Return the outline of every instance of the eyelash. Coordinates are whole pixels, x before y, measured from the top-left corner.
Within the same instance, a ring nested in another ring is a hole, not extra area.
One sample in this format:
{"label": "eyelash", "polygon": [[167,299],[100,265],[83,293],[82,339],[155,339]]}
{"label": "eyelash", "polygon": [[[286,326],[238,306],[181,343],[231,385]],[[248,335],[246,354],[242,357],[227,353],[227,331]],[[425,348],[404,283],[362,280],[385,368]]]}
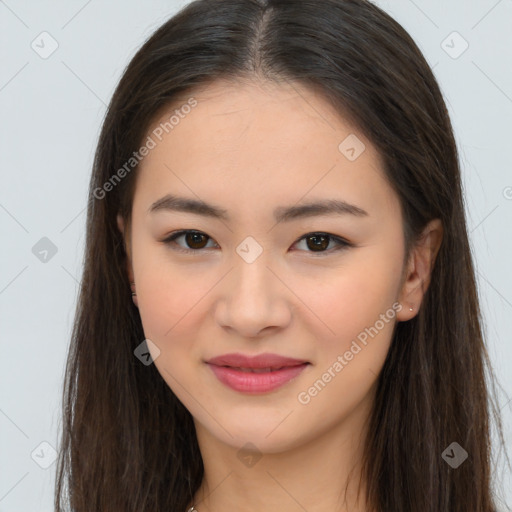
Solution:
{"label": "eyelash", "polygon": [[[304,235],[295,241],[293,245],[294,245],[306,238],[314,236],[323,236],[327,237],[338,244],[336,248],[328,250],[315,252],[316,251],[305,251],[311,253],[314,257],[319,256],[328,255],[350,247],[355,246],[342,238],[332,234],[323,232],[312,232]],[[169,234],[171,235],[162,240],[162,243],[169,245],[181,236],[191,233],[194,233],[206,236],[208,239],[213,240],[213,239],[201,231],[193,230],[180,230]],[[188,249],[172,244],[176,246],[171,248],[181,253],[197,255],[205,249]]]}

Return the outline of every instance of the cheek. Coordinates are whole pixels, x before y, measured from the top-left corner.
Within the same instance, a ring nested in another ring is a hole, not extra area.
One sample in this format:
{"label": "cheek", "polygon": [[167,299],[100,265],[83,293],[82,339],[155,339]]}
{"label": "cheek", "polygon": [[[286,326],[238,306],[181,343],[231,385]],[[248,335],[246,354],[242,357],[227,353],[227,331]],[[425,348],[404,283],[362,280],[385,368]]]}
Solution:
{"label": "cheek", "polygon": [[199,266],[193,265],[186,266],[177,264],[166,250],[151,240],[141,236],[140,241],[134,238],[133,245],[133,267],[137,290],[138,306],[146,337],[156,342],[165,343],[188,325],[189,330],[191,320],[197,312],[202,299],[213,285],[213,276],[208,277],[207,273],[200,270]]}
{"label": "cheek", "polygon": [[[315,293],[306,294],[306,290],[297,294],[307,298],[307,305],[321,321],[322,333],[318,338],[319,347],[317,353],[318,359],[326,368],[334,363],[339,355],[347,354],[347,360],[352,368],[364,366],[373,369],[377,373],[385,358],[390,345],[396,318],[396,309],[400,307],[396,302],[401,268],[401,255],[396,248],[357,254],[331,275],[328,281],[322,280]],[[352,373],[344,370],[344,374]]]}
{"label": "cheek", "polygon": [[393,306],[396,296],[396,283],[397,275],[392,276],[382,270],[392,268],[385,265],[380,267],[376,264],[369,272],[369,267],[361,263],[348,270],[337,278],[329,281],[329,286],[322,288],[322,292],[311,297],[311,307],[329,328],[321,330],[324,334],[316,338],[315,356],[316,366],[309,379],[301,387],[296,397],[297,403],[310,413],[303,419],[306,423],[311,418],[323,418],[326,426],[351,414],[366,398],[371,399],[369,394],[384,363],[390,346],[396,321],[396,312]]}
{"label": "cheek", "polygon": [[316,292],[308,295],[308,306],[334,331],[345,328],[343,326],[358,325],[364,327],[369,323],[373,323],[392,306],[396,299],[400,268],[395,265],[388,265],[382,260],[376,261],[372,258],[360,258],[355,263],[331,273],[327,282],[324,280],[320,283]]}
{"label": "cheek", "polygon": [[204,315],[204,299],[215,282],[212,276],[202,276],[196,272],[190,273],[176,267],[170,267],[160,270],[160,266],[155,265],[147,267],[152,270],[145,270],[141,276],[137,288],[139,311],[146,336],[151,339],[151,336],[164,343],[178,336],[188,337],[190,333],[199,328],[198,315]]}

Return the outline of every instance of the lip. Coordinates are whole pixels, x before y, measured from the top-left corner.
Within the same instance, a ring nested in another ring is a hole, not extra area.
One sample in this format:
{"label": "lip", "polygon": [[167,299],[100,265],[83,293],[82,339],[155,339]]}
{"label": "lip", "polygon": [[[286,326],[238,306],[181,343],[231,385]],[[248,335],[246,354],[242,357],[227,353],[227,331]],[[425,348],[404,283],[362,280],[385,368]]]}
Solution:
{"label": "lip", "polygon": [[[282,386],[299,375],[310,363],[304,360],[267,353],[251,356],[235,353],[237,354],[227,354],[215,357],[206,362],[220,382],[237,391],[252,394],[269,392]],[[270,371],[256,373],[250,370],[263,370],[270,369]]]}

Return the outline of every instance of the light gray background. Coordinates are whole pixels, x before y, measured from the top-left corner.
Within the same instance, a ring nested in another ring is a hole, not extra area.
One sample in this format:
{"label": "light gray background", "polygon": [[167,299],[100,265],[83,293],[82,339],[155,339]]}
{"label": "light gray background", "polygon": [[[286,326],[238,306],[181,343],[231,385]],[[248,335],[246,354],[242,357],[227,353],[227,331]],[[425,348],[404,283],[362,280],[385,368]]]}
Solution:
{"label": "light gray background", "polygon": [[[187,1],[108,1],[92,0],[42,1],[0,0],[0,74],[1,158],[0,221],[3,247],[0,280],[1,349],[0,448],[0,512],[52,511],[56,464],[52,460],[52,448],[58,449],[62,379],[81,271],[88,181],[96,143],[105,108],[124,67],[145,39]],[[510,372],[512,315],[511,233],[512,219],[512,125],[512,0],[461,0],[443,1],[381,0],[376,2],[405,27],[421,48],[436,74],[448,104],[459,147],[465,187],[469,230],[473,246],[490,354],[499,380],[507,395],[499,395],[508,444],[512,445],[512,376]],[[512,500],[512,479],[501,458],[495,473],[510,507]],[[58,252],[45,254],[37,244],[45,236],[52,242]],[[39,55],[50,50],[53,38],[59,46],[47,59]],[[470,47],[460,55],[466,40]]]}

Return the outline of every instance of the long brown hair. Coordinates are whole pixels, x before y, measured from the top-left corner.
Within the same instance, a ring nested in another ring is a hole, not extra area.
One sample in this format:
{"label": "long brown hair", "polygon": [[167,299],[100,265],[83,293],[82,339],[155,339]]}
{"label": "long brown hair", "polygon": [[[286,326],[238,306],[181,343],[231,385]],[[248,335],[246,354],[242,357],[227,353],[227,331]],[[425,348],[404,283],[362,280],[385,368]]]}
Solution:
{"label": "long brown hair", "polygon": [[[502,425],[488,387],[494,378],[483,340],[482,322],[467,231],[457,150],[443,95],[423,55],[407,32],[385,12],[366,0],[199,0],[192,2],[161,26],[142,46],[127,67],[110,102],[99,139],[90,183],[84,268],[64,383],[62,438],[55,496],[56,510],[107,512],[184,512],[202,481],[203,466],[191,415],[163,380],[154,365],[144,366],[133,354],[144,338],[140,317],[129,293],[124,243],[115,221],[119,212],[129,223],[136,171],[125,165],[142,144],[155,115],[181,95],[220,78],[237,81],[256,77],[277,82],[294,81],[315,89],[369,138],[383,157],[385,174],[399,197],[403,214],[406,255],[426,224],[435,217],[442,220],[444,235],[429,287],[416,318],[398,324],[380,377],[365,450],[364,467],[369,510],[392,512],[495,512],[491,483],[490,417],[492,408],[503,444]],[[455,441],[468,453],[468,459],[455,470],[441,455]]]}

